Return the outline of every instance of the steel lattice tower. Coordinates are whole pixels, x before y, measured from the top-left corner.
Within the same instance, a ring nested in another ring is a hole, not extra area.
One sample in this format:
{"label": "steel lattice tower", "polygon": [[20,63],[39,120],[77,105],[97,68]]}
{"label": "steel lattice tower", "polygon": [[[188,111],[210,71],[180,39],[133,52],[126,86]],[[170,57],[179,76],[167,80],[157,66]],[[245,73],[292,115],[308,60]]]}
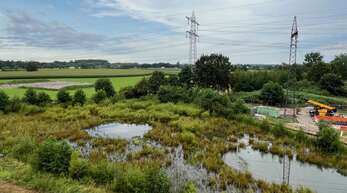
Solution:
{"label": "steel lattice tower", "polygon": [[[299,32],[298,34],[297,19],[295,15],[294,18],[291,32],[290,37],[290,51],[289,55],[288,72],[288,79],[286,95],[286,105],[284,114],[285,114],[286,117],[286,112],[288,103],[289,91],[289,84],[291,79],[293,78],[294,81],[296,81],[296,70],[295,70],[297,62],[297,52],[298,38]],[[293,95],[293,101],[294,103],[293,114],[294,118],[296,115],[295,94],[295,90],[294,88]],[[294,71],[291,71],[291,67],[293,67],[292,70]],[[294,86],[295,88],[295,84],[294,82]]]}
{"label": "steel lattice tower", "polygon": [[197,59],[197,41],[199,36],[198,35],[198,26],[201,25],[197,22],[196,17],[194,11],[193,12],[191,17],[186,17],[188,21],[188,25],[190,25],[190,30],[186,32],[190,42],[189,49],[189,63],[194,65]]}

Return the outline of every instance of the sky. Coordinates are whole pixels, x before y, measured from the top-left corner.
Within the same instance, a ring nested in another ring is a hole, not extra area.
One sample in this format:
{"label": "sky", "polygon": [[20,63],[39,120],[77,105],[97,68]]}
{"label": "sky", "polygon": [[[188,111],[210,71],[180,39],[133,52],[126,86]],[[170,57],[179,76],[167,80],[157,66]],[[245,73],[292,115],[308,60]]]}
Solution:
{"label": "sky", "polygon": [[0,60],[32,60],[46,62],[58,60],[63,61],[82,59],[105,59],[111,62],[130,62],[149,63],[156,62],[187,63],[189,54],[189,41],[186,37],[186,32],[189,28],[186,18],[194,12],[200,24],[199,28],[198,55],[216,53],[228,56],[233,64],[278,64],[288,61],[291,25],[293,21],[293,16],[297,16],[299,32],[298,51],[298,63],[302,63],[305,53],[311,52],[321,52],[327,61],[333,60],[334,56],[343,53],[347,53],[347,2],[342,0],[198,0],[0,0]]}

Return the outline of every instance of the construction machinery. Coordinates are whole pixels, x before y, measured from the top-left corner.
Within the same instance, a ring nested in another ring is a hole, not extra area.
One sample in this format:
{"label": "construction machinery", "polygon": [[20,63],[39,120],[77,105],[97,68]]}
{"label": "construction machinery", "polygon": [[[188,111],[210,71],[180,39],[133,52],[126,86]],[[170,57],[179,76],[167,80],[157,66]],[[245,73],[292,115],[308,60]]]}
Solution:
{"label": "construction machinery", "polygon": [[308,100],[307,103],[312,104],[314,106],[314,110],[312,111],[310,111],[310,115],[313,116],[314,116],[318,115],[322,117],[329,116],[333,116],[335,115],[337,111],[336,107],[334,107],[327,105],[321,103],[313,100]]}

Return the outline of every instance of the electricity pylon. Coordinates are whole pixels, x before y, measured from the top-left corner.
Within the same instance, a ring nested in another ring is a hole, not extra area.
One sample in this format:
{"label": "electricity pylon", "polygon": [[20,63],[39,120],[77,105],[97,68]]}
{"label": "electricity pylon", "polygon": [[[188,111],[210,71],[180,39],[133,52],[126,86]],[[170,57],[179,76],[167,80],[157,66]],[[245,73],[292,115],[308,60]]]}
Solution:
{"label": "electricity pylon", "polygon": [[[296,99],[295,86],[296,76],[296,72],[297,54],[298,36],[299,34],[297,24],[297,19],[295,15],[294,18],[291,32],[290,37],[290,51],[289,55],[288,72],[288,78],[286,96],[286,101],[284,114],[286,117],[287,113],[287,109],[289,93],[290,82],[291,78],[293,77],[294,82],[293,87],[294,85],[293,96],[293,104],[294,102],[293,115],[295,118],[296,114]],[[294,72],[291,72],[291,67],[293,71]],[[292,74],[294,76],[291,76],[291,75]]]}
{"label": "electricity pylon", "polygon": [[201,25],[197,22],[196,17],[194,11],[193,12],[191,17],[186,17],[188,21],[188,25],[190,25],[190,30],[188,31],[186,31],[187,37],[188,37],[190,42],[189,49],[189,63],[194,65],[197,59],[197,41],[199,36],[198,35],[198,26]]}

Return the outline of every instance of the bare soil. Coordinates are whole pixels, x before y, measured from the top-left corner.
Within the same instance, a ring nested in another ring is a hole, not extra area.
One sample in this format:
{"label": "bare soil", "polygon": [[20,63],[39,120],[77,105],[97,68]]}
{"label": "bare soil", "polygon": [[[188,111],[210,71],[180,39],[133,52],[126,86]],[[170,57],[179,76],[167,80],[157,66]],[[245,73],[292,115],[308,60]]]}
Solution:
{"label": "bare soil", "polygon": [[5,182],[1,182],[0,180],[0,193],[38,193],[38,192],[26,189],[10,183]]}

